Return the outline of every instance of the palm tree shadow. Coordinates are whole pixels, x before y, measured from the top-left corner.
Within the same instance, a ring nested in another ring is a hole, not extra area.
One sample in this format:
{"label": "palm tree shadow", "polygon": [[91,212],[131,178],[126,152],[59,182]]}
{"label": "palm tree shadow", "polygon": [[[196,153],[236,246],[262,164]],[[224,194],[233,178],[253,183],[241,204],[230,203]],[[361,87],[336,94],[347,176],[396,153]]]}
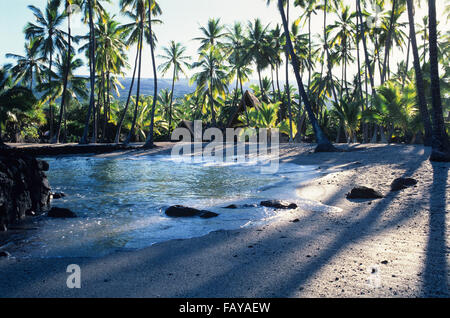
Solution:
{"label": "palm tree shadow", "polygon": [[448,165],[437,163],[432,163],[433,171],[433,184],[431,188],[429,218],[428,239],[424,272],[423,293],[423,297],[449,297],[448,266],[446,258],[447,253],[446,238],[446,191],[449,167]]}

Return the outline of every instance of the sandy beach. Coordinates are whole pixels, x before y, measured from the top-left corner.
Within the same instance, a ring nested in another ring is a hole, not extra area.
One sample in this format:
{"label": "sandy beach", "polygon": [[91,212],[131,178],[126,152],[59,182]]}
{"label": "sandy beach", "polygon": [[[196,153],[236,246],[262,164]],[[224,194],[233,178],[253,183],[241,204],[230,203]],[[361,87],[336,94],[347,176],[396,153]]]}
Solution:
{"label": "sandy beach", "polygon": [[[101,258],[78,258],[34,259],[0,258],[0,297],[449,297],[449,266],[450,262],[448,202],[450,198],[449,163],[432,163],[428,161],[430,149],[422,146],[402,145],[342,145],[338,147],[349,151],[340,153],[313,153],[313,146],[300,144],[292,145],[284,144],[280,150],[281,161],[303,165],[318,165],[324,176],[299,185],[297,191],[300,197],[340,208],[340,212],[320,212],[301,209],[282,211],[283,217],[267,225],[230,231],[216,231],[202,237],[164,242],[138,251],[117,253]],[[356,185],[368,186],[383,193],[384,198],[373,200],[348,200],[345,195]],[[82,289],[69,289],[66,285],[67,275],[66,270],[69,264],[78,264],[82,271]],[[389,192],[393,180],[400,177],[411,177],[418,181],[417,185],[398,192]],[[171,145],[166,143],[151,151],[134,151],[131,155],[141,155],[169,153]],[[128,155],[127,151],[102,156]]]}

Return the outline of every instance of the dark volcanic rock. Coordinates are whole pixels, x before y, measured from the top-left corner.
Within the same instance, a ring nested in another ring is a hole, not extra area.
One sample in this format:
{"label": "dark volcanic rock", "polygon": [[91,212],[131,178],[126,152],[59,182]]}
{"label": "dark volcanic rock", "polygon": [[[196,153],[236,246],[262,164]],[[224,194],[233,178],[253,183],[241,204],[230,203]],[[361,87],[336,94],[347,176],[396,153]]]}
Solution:
{"label": "dark volcanic rock", "polygon": [[200,211],[204,213],[200,215],[200,217],[206,219],[213,218],[219,216],[219,214],[213,212],[207,211]]}
{"label": "dark volcanic rock", "polygon": [[347,194],[347,199],[376,199],[383,198],[383,195],[379,192],[373,189],[363,186],[359,186],[354,188],[353,188],[350,193]]}
{"label": "dark volcanic rock", "polygon": [[165,212],[167,216],[172,217],[195,217],[197,216],[203,218],[208,218],[217,217],[219,214],[212,212],[203,210],[199,210],[194,208],[187,207],[179,205],[175,205],[177,206],[172,206],[168,208]]}
{"label": "dark volcanic rock", "polygon": [[53,218],[76,218],[77,216],[75,213],[68,209],[62,208],[54,207],[48,212],[47,216]]}
{"label": "dark volcanic rock", "polygon": [[290,203],[278,200],[270,200],[266,201],[262,201],[260,204],[261,206],[273,208],[278,209],[295,209],[298,207],[297,204],[293,203]]}
{"label": "dark volcanic rock", "polygon": [[417,180],[416,180],[412,178],[398,178],[394,180],[391,185],[391,191],[399,191],[415,185],[417,184]]}
{"label": "dark volcanic rock", "polygon": [[60,192],[56,192],[58,193],[53,193],[52,195],[53,199],[60,199],[67,196],[65,195],[67,194]]}
{"label": "dark volcanic rock", "polygon": [[11,254],[9,252],[5,251],[0,251],[0,258],[4,257],[7,258],[11,257]]}
{"label": "dark volcanic rock", "polygon": [[8,225],[16,223],[24,219],[31,210],[40,213],[49,205],[50,191],[50,186],[44,171],[48,170],[49,166],[47,162],[25,155],[10,149],[0,149],[0,228],[8,227]]}
{"label": "dark volcanic rock", "polygon": [[228,209],[238,209],[238,206],[234,204],[230,204],[232,205],[229,205],[223,208]]}

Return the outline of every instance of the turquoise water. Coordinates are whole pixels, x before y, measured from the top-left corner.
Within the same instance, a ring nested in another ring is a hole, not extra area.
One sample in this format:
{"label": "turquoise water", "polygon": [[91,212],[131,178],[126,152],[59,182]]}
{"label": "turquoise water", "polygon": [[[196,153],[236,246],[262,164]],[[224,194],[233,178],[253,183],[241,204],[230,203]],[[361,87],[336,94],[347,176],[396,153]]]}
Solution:
{"label": "turquoise water", "polygon": [[[112,159],[85,157],[67,157],[46,159],[50,165],[48,176],[53,192],[65,192],[68,197],[53,201],[52,206],[72,209],[79,217],[75,219],[50,219],[43,216],[38,223],[38,229],[27,240],[26,249],[22,250],[23,255],[39,257],[102,256],[118,250],[140,249],[163,241],[201,236],[216,230],[237,229],[267,222],[282,212],[262,207],[231,210],[222,208],[230,203],[258,203],[262,200],[278,198],[290,198],[294,196],[294,184],[317,176],[316,167],[287,164],[280,165],[279,172],[272,174],[261,174],[261,165],[247,164],[220,164],[208,159],[198,163],[186,162],[175,162],[168,156],[147,156],[139,157]],[[213,211],[220,214],[218,218],[209,219],[191,218],[187,219],[166,217],[164,212],[167,207],[177,204]]]}

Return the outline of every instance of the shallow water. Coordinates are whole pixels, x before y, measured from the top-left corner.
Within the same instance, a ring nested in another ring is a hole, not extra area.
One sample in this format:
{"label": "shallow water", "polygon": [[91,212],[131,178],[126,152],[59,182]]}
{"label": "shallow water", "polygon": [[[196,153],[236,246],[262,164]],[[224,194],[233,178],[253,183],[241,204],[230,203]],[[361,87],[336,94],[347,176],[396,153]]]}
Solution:
{"label": "shallow water", "polygon": [[[118,250],[143,248],[159,242],[200,236],[216,230],[237,229],[267,222],[283,213],[265,207],[234,209],[222,209],[230,203],[253,204],[269,199],[295,198],[295,185],[305,180],[316,177],[318,173],[315,166],[302,166],[291,164],[281,164],[278,172],[271,174],[262,174],[260,164],[220,164],[208,159],[198,163],[174,161],[168,156],[144,156],[146,157],[112,159],[85,157],[66,157],[45,159],[51,164],[48,176],[53,192],[65,192],[68,197],[53,201],[52,206],[72,209],[79,217],[75,219],[52,219],[45,217],[37,219],[38,228],[19,244],[14,255],[26,257],[92,257],[105,255]],[[178,204],[218,212],[220,217],[211,219],[189,218],[170,218],[165,216],[164,212],[167,207]],[[295,200],[306,207],[313,203]]]}

